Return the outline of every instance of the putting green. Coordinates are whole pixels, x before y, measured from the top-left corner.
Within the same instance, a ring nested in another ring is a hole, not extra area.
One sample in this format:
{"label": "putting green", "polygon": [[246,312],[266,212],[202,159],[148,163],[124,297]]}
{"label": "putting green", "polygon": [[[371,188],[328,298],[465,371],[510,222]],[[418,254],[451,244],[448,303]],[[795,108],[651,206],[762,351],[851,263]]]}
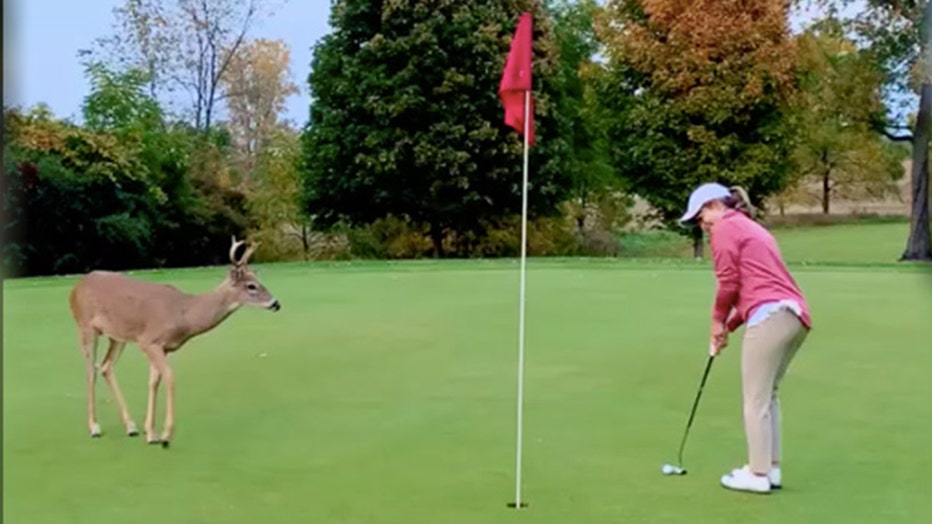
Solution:
{"label": "putting green", "polygon": [[[815,330],[788,373],[783,394],[785,447],[784,491],[765,497],[728,492],[718,486],[718,477],[745,460],[740,411],[737,339],[714,365],[685,452],[686,477],[663,477],[660,465],[673,462],[706,357],[707,315],[714,283],[709,266],[692,262],[529,261],[523,494],[530,507],[520,512],[506,507],[514,498],[518,272],[514,261],[275,265],[260,268],[260,276],[284,306],[279,313],[243,309],[214,331],[192,341],[170,359],[177,376],[177,435],[168,451],[125,436],[103,380],[97,385],[102,439],[86,435],[83,365],[66,301],[72,278],[5,281],[3,299],[4,521],[13,523],[278,522],[599,522],[912,523],[932,521],[929,491],[932,379],[930,274],[915,270],[826,267],[793,269],[812,304]],[[144,417],[147,368],[139,349],[129,345],[116,371],[138,425]],[[211,289],[224,275],[220,268],[140,274],[193,292]]]}

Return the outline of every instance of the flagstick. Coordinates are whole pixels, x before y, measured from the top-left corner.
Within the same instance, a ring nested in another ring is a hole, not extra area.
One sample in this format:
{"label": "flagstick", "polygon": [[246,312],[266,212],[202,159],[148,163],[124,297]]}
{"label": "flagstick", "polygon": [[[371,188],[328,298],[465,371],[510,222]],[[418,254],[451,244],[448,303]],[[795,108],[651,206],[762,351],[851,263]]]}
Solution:
{"label": "flagstick", "polygon": [[525,343],[525,301],[526,279],[527,229],[527,219],[528,199],[527,195],[528,177],[528,153],[529,145],[528,138],[529,132],[530,90],[525,91],[524,130],[523,136],[524,140],[523,165],[521,253],[520,272],[519,319],[519,348],[518,381],[517,422],[516,485],[515,508],[527,507],[526,503],[521,503],[521,484],[523,396],[524,347]]}

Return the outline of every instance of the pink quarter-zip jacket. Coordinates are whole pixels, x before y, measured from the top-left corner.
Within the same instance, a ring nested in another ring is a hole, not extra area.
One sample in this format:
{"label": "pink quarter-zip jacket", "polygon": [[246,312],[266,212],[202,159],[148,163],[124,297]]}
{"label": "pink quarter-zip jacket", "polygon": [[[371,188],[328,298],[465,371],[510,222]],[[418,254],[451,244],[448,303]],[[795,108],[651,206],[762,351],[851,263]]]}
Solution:
{"label": "pink quarter-zip jacket", "polygon": [[728,210],[710,232],[710,243],[718,286],[713,306],[713,320],[727,323],[728,331],[734,331],[752,315],[755,308],[764,303],[786,300],[795,301],[801,309],[800,320],[807,329],[811,329],[812,323],[808,305],[799,287],[787,269],[775,240],[765,228],[740,211]]}

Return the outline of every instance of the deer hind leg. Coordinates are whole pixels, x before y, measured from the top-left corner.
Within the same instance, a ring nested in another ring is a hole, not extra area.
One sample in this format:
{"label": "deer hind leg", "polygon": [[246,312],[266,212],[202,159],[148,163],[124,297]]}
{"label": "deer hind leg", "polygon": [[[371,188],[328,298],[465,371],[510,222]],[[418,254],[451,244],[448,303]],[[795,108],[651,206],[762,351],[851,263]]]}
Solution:
{"label": "deer hind leg", "polygon": [[97,377],[95,365],[98,332],[91,330],[81,330],[80,335],[80,348],[84,357],[85,361],[87,397],[87,407],[88,427],[91,437],[96,438],[101,436],[101,430],[97,421],[95,395],[96,377]]}
{"label": "deer hind leg", "polygon": [[148,389],[147,409],[144,424],[144,429],[146,436],[147,443],[152,444],[158,444],[160,440],[156,437],[154,429],[154,421],[156,406],[156,399],[161,377],[157,369],[150,359]]}
{"label": "deer hind leg", "polygon": [[115,366],[126,344],[110,337],[110,344],[107,352],[100,366],[100,371],[107,382],[112,394],[116,401],[128,436],[138,436],[138,431],[130,415],[124,398],[118,384],[115,373]]}

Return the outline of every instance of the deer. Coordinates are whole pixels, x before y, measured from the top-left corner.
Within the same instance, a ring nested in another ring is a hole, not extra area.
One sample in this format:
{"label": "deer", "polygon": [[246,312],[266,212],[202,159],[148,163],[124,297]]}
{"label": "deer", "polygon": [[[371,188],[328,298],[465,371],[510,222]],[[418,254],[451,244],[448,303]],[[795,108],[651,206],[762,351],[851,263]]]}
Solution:
{"label": "deer", "polygon": [[[212,290],[198,294],[185,293],[171,285],[139,280],[117,272],[97,270],[87,273],[76,282],[69,295],[70,308],[77,326],[80,349],[85,360],[86,373],[88,429],[92,438],[101,437],[101,429],[97,419],[95,396],[97,370],[104,377],[114,398],[128,436],[134,437],[139,434],[117,382],[114,367],[126,344],[131,342],[139,346],[149,362],[148,400],[144,428],[147,442],[168,448],[174,433],[175,384],[173,372],[167,361],[168,355],[179,350],[190,339],[214,329],[242,306],[254,306],[277,312],[281,306],[260,281],[247,263],[259,244],[249,245],[240,259],[236,257],[237,250],[246,243],[233,236],[229,254],[232,265],[224,280]],[[157,437],[154,429],[156,400],[161,382],[165,384],[166,408],[161,435]],[[98,339],[102,335],[109,339],[109,347],[98,369],[95,365]]]}

